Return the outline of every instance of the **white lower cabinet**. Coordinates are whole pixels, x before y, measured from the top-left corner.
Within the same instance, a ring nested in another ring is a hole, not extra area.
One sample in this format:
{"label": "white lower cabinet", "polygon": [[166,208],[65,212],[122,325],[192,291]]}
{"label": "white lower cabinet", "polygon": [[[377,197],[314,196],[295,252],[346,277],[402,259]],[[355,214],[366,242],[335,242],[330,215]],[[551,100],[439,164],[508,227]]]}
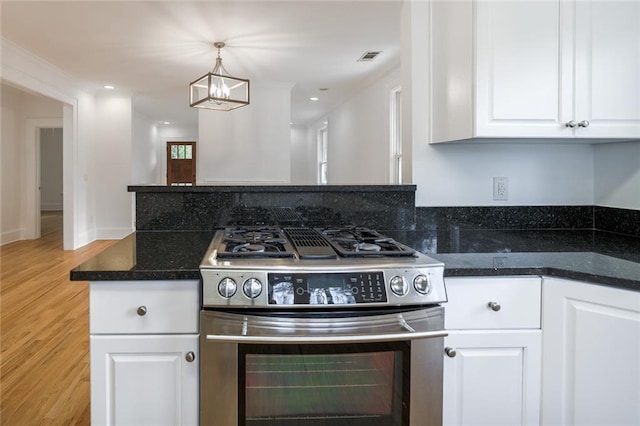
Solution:
{"label": "white lower cabinet", "polygon": [[574,281],[544,277],[543,324],[544,335],[543,339],[542,414],[541,423],[545,425],[640,425],[640,292],[620,289]]}
{"label": "white lower cabinet", "polygon": [[91,425],[198,425],[199,352],[198,320],[200,305],[200,291],[199,281],[134,281],[90,282]]}
{"label": "white lower cabinet", "polygon": [[153,336],[149,335],[133,336],[91,336],[92,425],[198,425],[198,335]]}
{"label": "white lower cabinet", "polygon": [[455,356],[444,360],[443,425],[531,425],[538,424],[540,377],[541,335],[540,331],[531,330],[525,331],[453,331],[445,340],[445,347],[456,351]]}
{"label": "white lower cabinet", "polygon": [[540,307],[541,299],[541,279],[537,277],[483,277],[479,278],[450,278],[445,281],[449,300],[445,307],[445,325],[450,335],[445,338],[443,406],[443,425],[539,425],[541,357]]}

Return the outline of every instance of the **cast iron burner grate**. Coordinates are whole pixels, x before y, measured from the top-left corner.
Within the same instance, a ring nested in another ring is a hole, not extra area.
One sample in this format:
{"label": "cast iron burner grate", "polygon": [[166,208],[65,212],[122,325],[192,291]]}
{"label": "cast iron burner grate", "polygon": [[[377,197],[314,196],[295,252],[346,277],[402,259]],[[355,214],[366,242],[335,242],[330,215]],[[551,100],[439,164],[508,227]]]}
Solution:
{"label": "cast iron burner grate", "polygon": [[318,230],[330,243],[341,256],[348,257],[403,256],[413,256],[416,251],[402,244],[373,230],[366,228],[355,227],[353,228],[327,228]]}
{"label": "cast iron burner grate", "polygon": [[289,258],[294,257],[293,249],[281,230],[277,228],[271,228],[258,227],[254,228],[229,228],[225,229],[221,244],[218,248],[216,258],[251,258],[268,257]]}

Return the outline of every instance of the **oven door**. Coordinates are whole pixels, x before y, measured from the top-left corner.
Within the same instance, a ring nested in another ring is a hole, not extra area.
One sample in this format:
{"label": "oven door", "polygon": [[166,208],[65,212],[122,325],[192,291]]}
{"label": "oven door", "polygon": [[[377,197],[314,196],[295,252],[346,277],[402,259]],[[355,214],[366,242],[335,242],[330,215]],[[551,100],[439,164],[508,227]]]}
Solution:
{"label": "oven door", "polygon": [[200,402],[200,421],[202,425],[318,426],[413,426],[442,425],[442,356],[444,336],[443,309],[440,305],[426,308],[398,309],[375,311],[348,311],[315,313],[267,312],[260,313],[201,311]]}

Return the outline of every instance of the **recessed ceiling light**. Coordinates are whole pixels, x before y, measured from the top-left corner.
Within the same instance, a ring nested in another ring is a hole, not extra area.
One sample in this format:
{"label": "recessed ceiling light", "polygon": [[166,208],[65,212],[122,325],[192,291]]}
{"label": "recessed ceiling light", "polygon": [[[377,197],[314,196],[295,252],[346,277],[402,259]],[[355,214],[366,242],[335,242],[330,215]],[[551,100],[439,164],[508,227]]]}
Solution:
{"label": "recessed ceiling light", "polygon": [[313,101],[317,101],[320,99],[317,97],[311,97],[310,100]]}
{"label": "recessed ceiling light", "polygon": [[116,88],[115,87],[111,85],[104,85],[103,87],[106,89],[112,90]]}
{"label": "recessed ceiling light", "polygon": [[165,121],[164,120],[163,124],[167,125],[171,123],[169,121]]}

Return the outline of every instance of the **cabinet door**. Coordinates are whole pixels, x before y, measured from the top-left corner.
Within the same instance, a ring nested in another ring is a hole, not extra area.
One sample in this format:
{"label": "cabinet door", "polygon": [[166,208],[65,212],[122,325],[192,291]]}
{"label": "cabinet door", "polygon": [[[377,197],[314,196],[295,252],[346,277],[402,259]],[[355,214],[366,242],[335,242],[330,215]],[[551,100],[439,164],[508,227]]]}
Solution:
{"label": "cabinet door", "polygon": [[453,331],[445,340],[445,347],[455,349],[455,357],[445,355],[444,365],[443,420],[444,425],[539,425],[539,417],[541,353],[541,333],[538,329],[528,331]]}
{"label": "cabinet door", "polygon": [[578,122],[585,120],[589,121],[589,126],[585,128],[576,127],[576,137],[611,137],[636,138],[640,137],[640,1],[576,1],[575,6],[575,119]]}
{"label": "cabinet door", "polygon": [[583,425],[640,425],[640,292],[631,291],[559,279],[543,278],[543,345],[544,349],[542,413],[542,424]]}
{"label": "cabinet door", "polygon": [[475,119],[476,137],[572,137],[572,131],[564,126],[563,118],[568,112],[563,109],[564,97],[572,93],[564,91],[561,82],[561,62],[560,1],[518,1],[476,1],[476,114]]}
{"label": "cabinet door", "polygon": [[146,335],[128,336],[106,335],[92,335],[90,339],[91,349],[91,407],[92,425],[196,425],[198,421],[198,359],[189,362],[186,358],[189,351],[198,357],[198,335],[163,335],[152,336]]}

